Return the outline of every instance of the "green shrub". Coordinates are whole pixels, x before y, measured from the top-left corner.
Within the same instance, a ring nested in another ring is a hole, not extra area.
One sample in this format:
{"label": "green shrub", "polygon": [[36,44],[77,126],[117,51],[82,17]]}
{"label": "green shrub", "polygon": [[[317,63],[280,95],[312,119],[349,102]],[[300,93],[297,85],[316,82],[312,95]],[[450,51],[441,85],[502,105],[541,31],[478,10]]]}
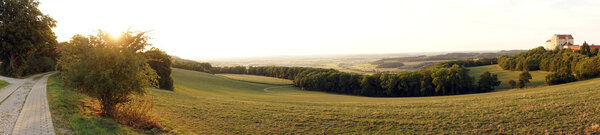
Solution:
{"label": "green shrub", "polygon": [[552,73],[546,76],[546,83],[549,85],[563,84],[564,83],[572,82],[576,81],[576,78],[572,74],[564,72],[559,72],[561,73]]}

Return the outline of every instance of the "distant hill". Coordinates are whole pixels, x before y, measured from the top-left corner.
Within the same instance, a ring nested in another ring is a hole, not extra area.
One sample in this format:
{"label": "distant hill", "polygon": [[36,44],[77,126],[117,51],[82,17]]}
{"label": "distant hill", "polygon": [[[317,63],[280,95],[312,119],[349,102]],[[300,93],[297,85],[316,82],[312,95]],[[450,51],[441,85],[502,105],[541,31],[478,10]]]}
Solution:
{"label": "distant hill", "polygon": [[172,55],[170,55],[172,59],[172,67],[190,70],[200,71],[201,72],[212,73],[213,68],[211,64],[206,62],[200,62],[192,60],[185,59]]}
{"label": "distant hill", "polygon": [[433,62],[453,60],[472,59],[488,58],[492,58],[504,55],[512,55],[523,52],[528,50],[503,50],[498,52],[480,53],[475,52],[471,53],[450,53],[430,56],[424,55],[408,57],[385,58],[371,62],[369,63],[373,65],[377,65],[377,68],[400,68],[406,65],[405,62],[423,62],[428,64],[426,65],[432,65],[431,63]]}

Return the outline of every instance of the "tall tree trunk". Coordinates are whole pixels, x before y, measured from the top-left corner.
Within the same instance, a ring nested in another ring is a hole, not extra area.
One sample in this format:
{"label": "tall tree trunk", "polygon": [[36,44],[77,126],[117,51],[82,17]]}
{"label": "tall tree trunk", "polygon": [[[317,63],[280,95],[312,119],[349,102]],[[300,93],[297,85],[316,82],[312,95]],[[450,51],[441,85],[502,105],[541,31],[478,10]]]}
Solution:
{"label": "tall tree trunk", "polygon": [[8,74],[15,77],[20,77],[18,73],[17,67],[18,69],[17,57],[16,53],[12,52],[11,51],[9,58],[9,64],[11,69],[9,71],[13,72],[11,73],[6,73]]}

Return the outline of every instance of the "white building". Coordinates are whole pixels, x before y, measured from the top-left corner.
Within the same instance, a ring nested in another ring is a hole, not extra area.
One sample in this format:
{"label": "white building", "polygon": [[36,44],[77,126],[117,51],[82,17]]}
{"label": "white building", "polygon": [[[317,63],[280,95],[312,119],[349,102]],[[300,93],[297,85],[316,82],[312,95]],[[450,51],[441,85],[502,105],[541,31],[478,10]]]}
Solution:
{"label": "white building", "polygon": [[574,41],[572,35],[568,34],[554,34],[551,38],[551,39],[546,41],[545,49],[548,50],[552,50],[565,48],[562,46],[569,46],[573,45]]}

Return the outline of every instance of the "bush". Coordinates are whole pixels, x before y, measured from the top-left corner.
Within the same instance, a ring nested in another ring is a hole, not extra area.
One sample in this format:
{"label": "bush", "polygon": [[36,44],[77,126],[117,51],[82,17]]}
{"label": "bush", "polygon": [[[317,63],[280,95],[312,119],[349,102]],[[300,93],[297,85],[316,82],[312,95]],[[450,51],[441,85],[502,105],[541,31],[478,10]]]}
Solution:
{"label": "bush", "polygon": [[510,88],[515,88],[517,84],[516,81],[512,80],[511,80],[508,82],[510,86]]}
{"label": "bush", "polygon": [[576,81],[576,78],[572,74],[564,72],[559,72],[561,73],[552,73],[546,76],[546,83],[549,85],[553,85],[567,83]]}
{"label": "bush", "polygon": [[144,53],[145,54],[148,61],[149,66],[156,71],[160,78],[158,80],[158,85],[160,89],[170,90],[174,90],[173,80],[171,76],[171,72],[172,72],[171,68],[172,64],[171,57],[165,52],[153,47],[149,50]]}
{"label": "bush", "polygon": [[148,65],[145,57],[141,52],[148,45],[147,40],[149,37],[145,36],[143,32],[138,33],[128,32],[124,33],[117,39],[110,38],[111,36],[100,31],[97,36],[84,37],[80,35],[75,35],[68,45],[62,46],[61,50],[62,54],[59,60],[60,74],[64,81],[66,86],[71,88],[100,101],[102,105],[102,113],[108,116],[114,116],[115,108],[117,104],[129,101],[132,94],[145,94],[148,87],[156,83],[157,76],[155,71]]}
{"label": "bush", "polygon": [[161,125],[157,122],[156,117],[152,115],[151,111],[154,105],[150,97],[148,96],[133,96],[130,101],[118,104],[116,107],[116,114],[113,116],[118,123],[130,126],[137,129],[146,129],[144,130],[156,129],[163,130]]}

